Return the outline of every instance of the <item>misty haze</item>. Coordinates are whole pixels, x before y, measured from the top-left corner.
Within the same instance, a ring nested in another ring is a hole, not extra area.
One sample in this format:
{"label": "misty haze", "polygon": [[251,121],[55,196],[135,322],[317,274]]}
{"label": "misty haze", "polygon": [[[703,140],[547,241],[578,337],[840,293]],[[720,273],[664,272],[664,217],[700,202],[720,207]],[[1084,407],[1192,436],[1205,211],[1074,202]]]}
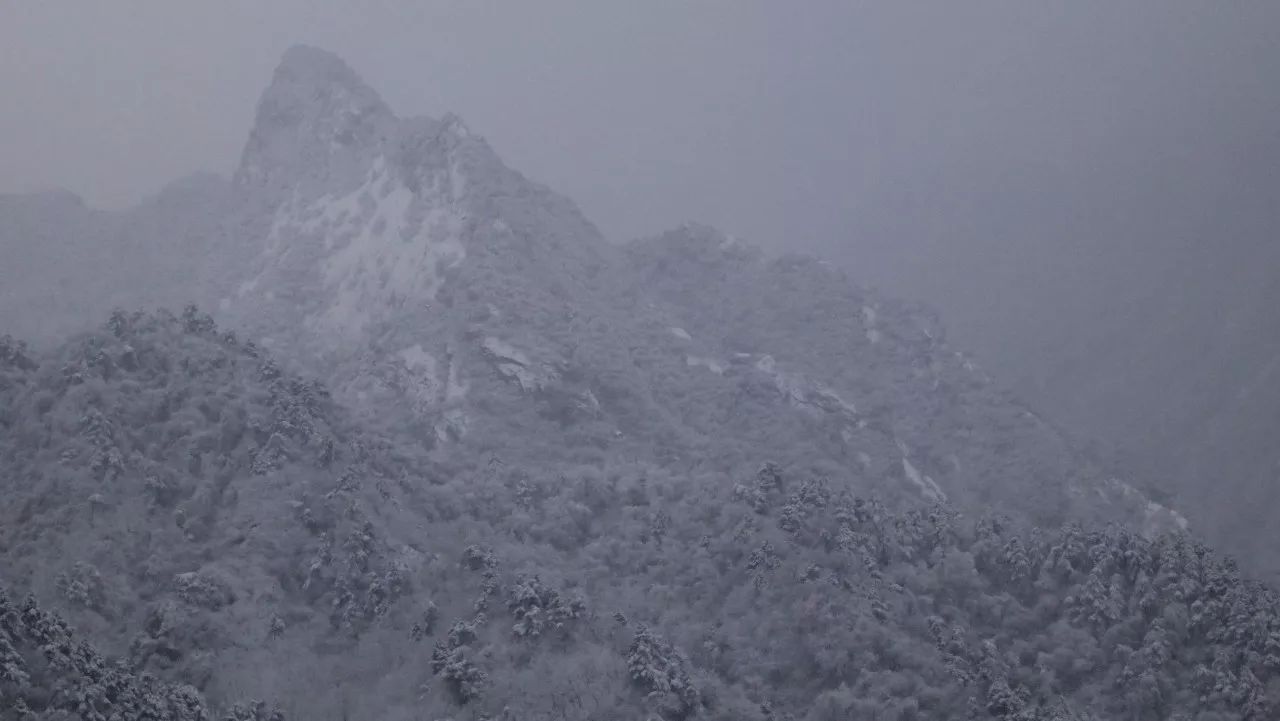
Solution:
{"label": "misty haze", "polygon": [[342,7],[298,1],[80,4],[10,1],[0,14],[0,721],[695,721],[953,721],[1273,721],[1280,718],[1280,119],[1280,4],[1259,2],[674,2],[382,2]]}

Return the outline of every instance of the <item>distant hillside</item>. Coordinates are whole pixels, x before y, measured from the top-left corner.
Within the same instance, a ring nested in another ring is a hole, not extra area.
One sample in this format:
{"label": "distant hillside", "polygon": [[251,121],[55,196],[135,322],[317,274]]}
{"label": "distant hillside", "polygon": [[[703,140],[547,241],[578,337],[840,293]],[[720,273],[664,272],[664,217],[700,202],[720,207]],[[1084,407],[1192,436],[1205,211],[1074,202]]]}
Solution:
{"label": "distant hillside", "polygon": [[[1280,536],[1275,514],[1280,505],[1280,454],[1274,441],[1280,430],[1280,330],[1273,311],[1280,301],[1280,249],[1271,238],[1255,242],[1230,237],[1185,248],[1135,240],[1137,258],[1115,272],[1125,274],[1125,288],[1098,296],[1109,301],[1075,324],[1052,329],[1056,339],[1042,339],[1043,354],[1030,359],[1014,355],[1002,364],[1010,381],[1021,381],[1022,392],[1066,425],[1130,450],[1135,466],[1184,498],[1191,520],[1219,544],[1247,560],[1250,568],[1280,579],[1280,559],[1273,553]],[[1040,334],[1029,330],[1028,340]]]}
{"label": "distant hillside", "polygon": [[208,304],[221,273],[214,257],[227,253],[232,224],[223,225],[230,206],[228,182],[215,176],[200,174],[175,182],[137,207],[117,213],[88,208],[77,196],[64,192],[0,196],[0,330],[44,347],[62,340],[66,335],[96,326],[111,307],[178,307],[191,302]]}

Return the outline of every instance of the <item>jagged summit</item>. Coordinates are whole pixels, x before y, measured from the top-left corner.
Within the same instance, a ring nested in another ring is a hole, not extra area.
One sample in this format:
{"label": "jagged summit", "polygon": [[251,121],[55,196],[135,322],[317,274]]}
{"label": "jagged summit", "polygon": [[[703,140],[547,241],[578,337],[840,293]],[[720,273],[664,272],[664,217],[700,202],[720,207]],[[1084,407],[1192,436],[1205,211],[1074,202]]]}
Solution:
{"label": "jagged summit", "polygon": [[473,155],[497,162],[480,137],[473,135],[460,118],[450,112],[440,119],[421,117],[401,120],[383,100],[344,60],[329,51],[298,44],[285,52],[258,104],[255,121],[235,176],[236,185],[274,205],[286,192],[295,191],[301,196],[339,195],[359,185],[379,161],[416,189],[423,176],[450,162],[438,150],[452,151],[466,145]]}
{"label": "jagged summit", "polygon": [[363,81],[340,56],[330,51],[307,44],[296,44],[285,50],[276,71],[277,77],[283,74],[301,78],[309,77],[318,79],[319,83],[341,82],[351,86],[366,86]]}
{"label": "jagged summit", "polygon": [[259,100],[255,121],[235,177],[236,185],[258,191],[277,191],[291,180],[301,177],[326,188],[358,171],[361,162],[370,151],[385,143],[395,130],[395,117],[384,101],[343,60],[329,52],[306,46],[295,46],[286,51],[269,85]]}
{"label": "jagged summit", "polygon": [[244,205],[235,232],[245,259],[218,301],[224,316],[264,341],[309,349],[302,356],[358,354],[370,339],[396,329],[414,329],[417,336],[451,320],[442,308],[452,297],[445,284],[490,296],[524,286],[531,295],[558,288],[561,295],[577,297],[605,264],[600,258],[614,251],[571,202],[508,168],[480,136],[471,132],[458,116],[399,118],[341,59],[323,50],[300,46],[287,51],[259,104],[258,115],[234,182]]}
{"label": "jagged summit", "polygon": [[287,112],[291,110],[305,113],[326,110],[333,112],[363,110],[369,113],[389,117],[393,114],[380,96],[343,60],[331,52],[305,45],[292,46],[285,52],[260,100],[259,121],[264,120],[263,111]]}

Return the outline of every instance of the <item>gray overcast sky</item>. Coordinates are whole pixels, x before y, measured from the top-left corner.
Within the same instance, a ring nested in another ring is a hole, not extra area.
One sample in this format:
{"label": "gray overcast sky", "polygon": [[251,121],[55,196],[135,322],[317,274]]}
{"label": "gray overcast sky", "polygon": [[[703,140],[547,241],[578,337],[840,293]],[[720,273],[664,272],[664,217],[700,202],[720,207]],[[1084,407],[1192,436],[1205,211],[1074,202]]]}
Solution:
{"label": "gray overcast sky", "polygon": [[[197,168],[229,173],[247,134],[255,103],[283,49],[298,41],[325,47],[345,57],[401,114],[457,112],[513,166],[569,195],[615,240],[652,233],[689,219],[706,221],[764,246],[815,250],[838,259],[861,279],[938,303],[971,336],[1021,311],[991,294],[996,287],[1017,290],[1046,307],[1089,302],[1071,287],[1161,243],[1228,242],[1235,236],[1258,238],[1275,230],[1276,170],[1280,165],[1280,3],[1081,0],[1066,2],[601,2],[351,2],[224,0],[213,2],[62,3],[9,0],[0,14],[0,191],[66,186],[96,205],[126,205]],[[1100,266],[1080,259],[1115,254]]]}

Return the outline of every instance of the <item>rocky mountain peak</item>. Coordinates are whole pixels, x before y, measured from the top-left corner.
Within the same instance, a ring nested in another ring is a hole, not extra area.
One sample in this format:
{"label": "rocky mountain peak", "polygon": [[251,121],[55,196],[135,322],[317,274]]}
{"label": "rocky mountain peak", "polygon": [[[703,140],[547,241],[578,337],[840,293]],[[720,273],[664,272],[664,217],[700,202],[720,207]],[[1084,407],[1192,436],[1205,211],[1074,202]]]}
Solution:
{"label": "rocky mountain peak", "polygon": [[256,119],[235,176],[236,185],[260,192],[278,191],[290,181],[304,180],[329,190],[363,173],[371,152],[384,145],[394,132],[396,120],[388,105],[341,59],[332,53],[309,46],[295,46],[286,51],[257,107]]}
{"label": "rocky mountain peak", "polygon": [[[476,295],[488,278],[508,290],[518,284],[534,295],[551,286],[566,298],[598,276],[611,249],[572,203],[505,166],[495,152],[457,116],[399,118],[340,58],[321,50],[297,46],[286,53],[259,104],[258,116],[235,179],[244,219],[235,230],[247,257],[219,301],[221,310],[265,340],[348,349],[389,328],[423,325],[424,318],[440,320],[449,294],[439,295],[450,278]],[[470,280],[462,280],[464,259],[473,267]]]}

